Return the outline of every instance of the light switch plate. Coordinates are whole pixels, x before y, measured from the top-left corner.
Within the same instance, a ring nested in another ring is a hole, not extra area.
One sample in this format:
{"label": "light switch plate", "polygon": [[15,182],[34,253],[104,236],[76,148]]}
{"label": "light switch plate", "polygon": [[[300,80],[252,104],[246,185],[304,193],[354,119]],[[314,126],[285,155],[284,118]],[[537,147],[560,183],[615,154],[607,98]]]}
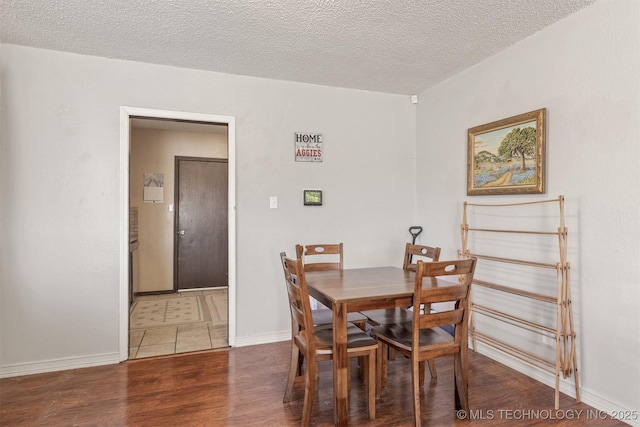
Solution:
{"label": "light switch plate", "polygon": [[270,209],[277,209],[278,207],[278,203],[277,196],[270,196]]}

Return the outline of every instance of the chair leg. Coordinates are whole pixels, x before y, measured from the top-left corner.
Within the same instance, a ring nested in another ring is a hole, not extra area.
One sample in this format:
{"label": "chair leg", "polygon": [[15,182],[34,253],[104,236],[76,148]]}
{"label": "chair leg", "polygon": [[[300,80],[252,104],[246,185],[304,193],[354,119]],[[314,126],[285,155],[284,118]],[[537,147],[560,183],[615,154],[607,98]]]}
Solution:
{"label": "chair leg", "polygon": [[376,406],[376,393],[377,389],[376,374],[376,354],[378,350],[370,350],[368,357],[366,357],[367,373],[367,391],[368,397],[367,404],[368,408],[369,418],[371,420],[375,419]]}
{"label": "chair leg", "polygon": [[360,369],[360,375],[362,383],[366,386],[368,383],[369,378],[368,377],[368,372],[370,361],[369,357],[367,356],[360,356],[358,358]]}
{"label": "chair leg", "polygon": [[[354,323],[354,324],[364,332],[366,333],[367,331],[367,322],[365,321],[361,321]],[[361,369],[362,370],[363,369],[364,357],[359,357],[358,360],[358,365]],[[364,374],[362,377],[364,378]]]}
{"label": "chair leg", "polygon": [[394,349],[390,347],[388,347],[388,352],[387,356],[388,360],[392,360],[396,359],[396,353]]}
{"label": "chair leg", "polygon": [[317,363],[314,359],[313,361],[308,360],[305,378],[305,391],[303,407],[303,415],[301,423],[302,426],[308,426],[310,423],[312,408],[315,395],[315,391],[317,387],[318,369]]}
{"label": "chair leg", "polygon": [[299,354],[298,358],[296,376],[300,376],[304,374],[303,368],[304,358],[304,357],[300,351]]}
{"label": "chair leg", "polygon": [[376,398],[379,398],[381,396],[382,382],[382,364],[384,359],[386,358],[385,349],[386,346],[382,343],[379,343],[377,351],[377,355],[375,363],[376,369],[376,377],[375,384],[376,394]]}
{"label": "chair leg", "polygon": [[299,360],[300,352],[297,346],[292,341],[291,346],[290,366],[289,369],[283,402],[286,403],[290,401],[290,399],[294,383],[295,378],[297,375],[299,364]]}
{"label": "chair leg", "polygon": [[358,358],[358,365],[360,369],[360,376],[363,383],[366,383],[366,376],[365,371],[366,373],[366,367],[367,359],[365,356],[361,356],[359,357]]}
{"label": "chair leg", "polygon": [[425,378],[425,361],[421,361],[420,363],[419,361],[419,384],[421,388],[424,386]]}
{"label": "chair leg", "polygon": [[465,357],[459,354],[454,357],[454,386],[455,408],[458,410],[463,409],[468,415],[469,411],[468,390],[468,362]]}
{"label": "chair leg", "polygon": [[416,359],[414,359],[415,355],[412,355],[412,383],[413,395],[414,417],[414,425],[417,427],[421,427],[420,393],[421,388],[420,385],[420,362]]}
{"label": "chair leg", "polygon": [[390,347],[386,344],[382,344],[384,351],[385,357],[382,357],[381,363],[382,367],[381,374],[381,385],[382,387],[386,386],[387,380],[387,368],[388,370],[387,364],[388,358],[387,360],[386,355],[388,352]]}
{"label": "chair leg", "polygon": [[437,377],[437,373],[435,365],[435,360],[432,359],[427,361],[428,363],[431,376],[432,379],[436,379]]}

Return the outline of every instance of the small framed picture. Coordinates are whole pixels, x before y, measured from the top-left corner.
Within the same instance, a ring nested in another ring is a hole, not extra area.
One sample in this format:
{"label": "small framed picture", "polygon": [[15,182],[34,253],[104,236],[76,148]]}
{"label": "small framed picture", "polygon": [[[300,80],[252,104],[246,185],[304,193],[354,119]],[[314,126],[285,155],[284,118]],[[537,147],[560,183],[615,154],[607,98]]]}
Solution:
{"label": "small framed picture", "polygon": [[306,206],[322,206],[322,190],[318,189],[303,189],[303,204]]}

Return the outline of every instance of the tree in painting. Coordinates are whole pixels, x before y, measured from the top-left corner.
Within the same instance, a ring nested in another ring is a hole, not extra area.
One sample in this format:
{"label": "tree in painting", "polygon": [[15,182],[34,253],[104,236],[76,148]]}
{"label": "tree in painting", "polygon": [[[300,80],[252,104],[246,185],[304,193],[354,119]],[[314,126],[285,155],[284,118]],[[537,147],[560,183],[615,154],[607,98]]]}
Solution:
{"label": "tree in painting", "polygon": [[535,128],[531,127],[520,128],[516,127],[507,134],[502,141],[498,149],[498,154],[505,159],[518,156],[522,162],[522,170],[525,171],[525,163],[526,157],[535,155],[536,145],[536,132]]}

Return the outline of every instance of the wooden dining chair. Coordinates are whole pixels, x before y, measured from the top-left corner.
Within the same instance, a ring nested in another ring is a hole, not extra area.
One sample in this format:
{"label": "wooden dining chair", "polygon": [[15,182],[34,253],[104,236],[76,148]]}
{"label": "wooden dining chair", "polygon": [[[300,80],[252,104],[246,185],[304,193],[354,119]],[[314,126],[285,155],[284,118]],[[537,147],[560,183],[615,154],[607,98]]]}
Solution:
{"label": "wooden dining chair", "polygon": [[[301,261],[283,257],[282,262],[289,301],[292,331],[291,358],[284,398],[285,403],[290,401],[294,383],[298,369],[298,358],[300,354],[307,360],[307,368],[305,372],[305,390],[303,407],[302,426],[309,426],[314,396],[318,383],[318,362],[325,360],[333,360],[333,332],[331,324],[320,325],[314,326],[311,313],[310,302],[304,269]],[[377,341],[372,338],[353,324],[347,323],[347,351],[348,357],[363,357],[363,369],[367,391],[367,404],[369,419],[375,419],[375,401],[376,389],[375,382],[377,366],[375,362],[378,346]]]}
{"label": "wooden dining chair", "polygon": [[413,271],[417,271],[417,262],[422,261],[426,262],[439,261],[441,249],[440,247],[433,247],[406,243],[405,252],[403,263],[403,269]]}
{"label": "wooden dining chair", "polygon": [[[298,244],[295,246],[297,258],[302,260],[305,272],[325,271],[334,270],[343,270],[343,242],[336,244],[322,244],[302,245]],[[333,322],[333,315],[331,310],[325,307],[312,310],[314,325],[329,324]],[[366,330],[367,317],[358,312],[348,313],[347,321],[354,324],[364,331]]]}
{"label": "wooden dining chair", "polygon": [[[389,325],[408,322],[412,322],[413,311],[407,308],[401,307],[395,308],[370,310],[361,312],[367,319],[368,323],[373,326],[384,325]],[[407,243],[405,247],[405,252],[403,262],[403,269],[412,271],[416,271],[418,261],[427,261],[431,262],[439,260],[441,248]],[[432,379],[437,377],[437,372],[433,361],[428,362]],[[394,358],[392,349],[387,356],[387,358]],[[431,310],[430,306],[425,307],[423,304],[421,310]]]}
{"label": "wooden dining chair", "polygon": [[296,257],[302,260],[305,272],[316,271],[339,270],[343,270],[343,242],[336,244],[318,244],[306,245],[296,244]]}
{"label": "wooden dining chair", "polygon": [[[415,426],[421,426],[420,398],[421,380],[423,374],[425,361],[449,355],[454,356],[454,396],[456,410],[463,410],[469,414],[468,389],[468,299],[476,263],[474,259],[426,263],[418,260],[413,301],[414,305],[437,303],[454,303],[451,310],[432,313],[426,310],[421,312],[415,309],[411,323],[374,326],[372,330],[380,345],[377,361],[376,393],[379,397],[386,378],[387,359],[382,356],[386,347],[393,348],[410,359],[411,363],[414,415]],[[458,275],[458,285],[432,288],[432,283],[437,277]],[[442,329],[443,326],[453,326],[454,332],[453,336]]]}

